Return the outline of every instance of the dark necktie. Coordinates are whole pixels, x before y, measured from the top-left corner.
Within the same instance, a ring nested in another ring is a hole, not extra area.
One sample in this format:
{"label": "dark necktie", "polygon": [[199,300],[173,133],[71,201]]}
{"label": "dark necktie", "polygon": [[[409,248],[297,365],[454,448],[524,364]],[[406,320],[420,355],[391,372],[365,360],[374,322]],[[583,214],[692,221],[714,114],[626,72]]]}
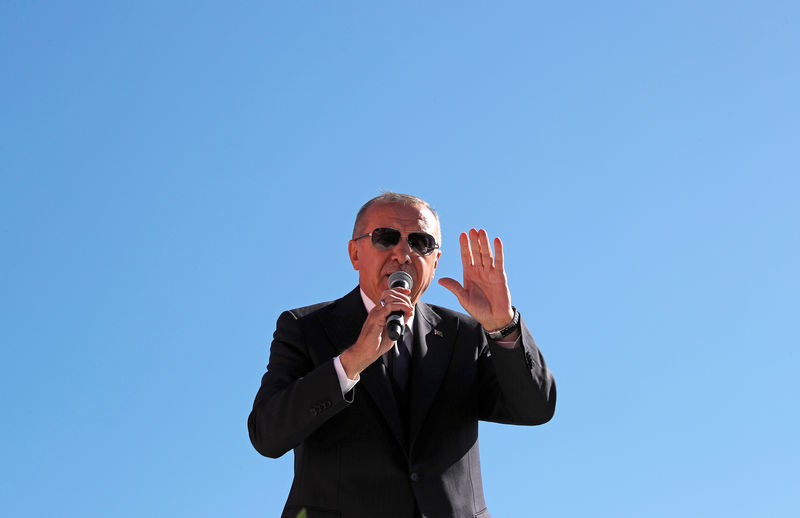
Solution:
{"label": "dark necktie", "polygon": [[397,385],[404,393],[407,389],[408,381],[411,359],[406,342],[411,336],[410,331],[406,326],[402,339],[397,342],[394,347],[392,353],[394,357],[392,368],[392,374]]}
{"label": "dark necktie", "polygon": [[411,332],[406,326],[403,336],[389,352],[389,371],[392,378],[392,386],[401,416],[405,416],[407,412],[408,396],[408,385],[411,360],[410,354],[405,341],[411,339]]}

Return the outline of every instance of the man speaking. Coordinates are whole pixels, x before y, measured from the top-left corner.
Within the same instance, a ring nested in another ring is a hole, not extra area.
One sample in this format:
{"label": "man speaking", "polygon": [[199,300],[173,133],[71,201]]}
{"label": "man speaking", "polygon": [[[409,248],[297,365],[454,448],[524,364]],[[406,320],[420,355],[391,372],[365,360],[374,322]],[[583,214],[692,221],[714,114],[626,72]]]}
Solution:
{"label": "man speaking", "polygon": [[473,229],[460,235],[463,283],[445,277],[438,282],[456,295],[467,315],[420,301],[434,276],[441,253],[438,215],[423,199],[403,194],[385,193],[367,202],[358,213],[348,251],[353,266],[359,273],[359,286],[340,299],[284,312],[278,319],[267,368],[248,420],[250,440],[260,454],[276,458],[294,449],[294,479],[282,516],[293,518],[304,508],[308,517],[375,518],[401,518],[490,517],[483,496],[478,441],[478,420],[531,426],[549,421],[555,411],[555,382],[520,313],[513,307],[504,268],[502,241],[495,237],[493,251],[486,231]]}

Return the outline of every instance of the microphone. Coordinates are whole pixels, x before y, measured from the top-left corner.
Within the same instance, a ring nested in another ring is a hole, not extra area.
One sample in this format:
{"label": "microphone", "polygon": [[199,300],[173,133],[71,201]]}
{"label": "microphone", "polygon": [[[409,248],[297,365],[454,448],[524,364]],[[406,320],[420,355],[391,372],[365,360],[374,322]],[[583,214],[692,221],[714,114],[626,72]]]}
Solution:
{"label": "microphone", "polygon": [[[401,311],[393,311],[387,319],[386,326],[389,338],[394,341],[398,341],[402,336],[405,325],[404,318],[404,313]],[[396,271],[389,276],[388,281],[388,285],[390,289],[399,288],[403,288],[411,290],[413,286],[413,279],[408,273],[401,271]]]}

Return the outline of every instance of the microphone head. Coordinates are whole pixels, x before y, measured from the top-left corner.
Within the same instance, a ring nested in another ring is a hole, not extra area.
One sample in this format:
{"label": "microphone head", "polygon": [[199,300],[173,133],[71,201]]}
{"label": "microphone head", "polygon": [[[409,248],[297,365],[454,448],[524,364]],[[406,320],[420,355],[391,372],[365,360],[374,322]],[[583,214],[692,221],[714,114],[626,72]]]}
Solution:
{"label": "microphone head", "polygon": [[411,290],[413,286],[413,280],[411,276],[407,273],[403,271],[396,271],[389,276],[388,280],[388,284],[389,288],[405,288]]}

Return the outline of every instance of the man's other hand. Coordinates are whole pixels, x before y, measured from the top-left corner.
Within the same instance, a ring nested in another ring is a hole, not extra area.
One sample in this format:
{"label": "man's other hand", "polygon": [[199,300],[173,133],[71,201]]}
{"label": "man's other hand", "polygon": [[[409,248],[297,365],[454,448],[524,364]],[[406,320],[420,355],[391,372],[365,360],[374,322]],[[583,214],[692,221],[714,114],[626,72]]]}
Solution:
{"label": "man's other hand", "polygon": [[438,283],[452,292],[464,309],[488,331],[500,330],[511,322],[514,315],[504,267],[503,245],[499,237],[494,239],[494,259],[487,232],[483,229],[477,230],[473,228],[468,233],[461,233],[459,240],[460,244],[463,269],[463,285],[451,278],[441,278]]}

